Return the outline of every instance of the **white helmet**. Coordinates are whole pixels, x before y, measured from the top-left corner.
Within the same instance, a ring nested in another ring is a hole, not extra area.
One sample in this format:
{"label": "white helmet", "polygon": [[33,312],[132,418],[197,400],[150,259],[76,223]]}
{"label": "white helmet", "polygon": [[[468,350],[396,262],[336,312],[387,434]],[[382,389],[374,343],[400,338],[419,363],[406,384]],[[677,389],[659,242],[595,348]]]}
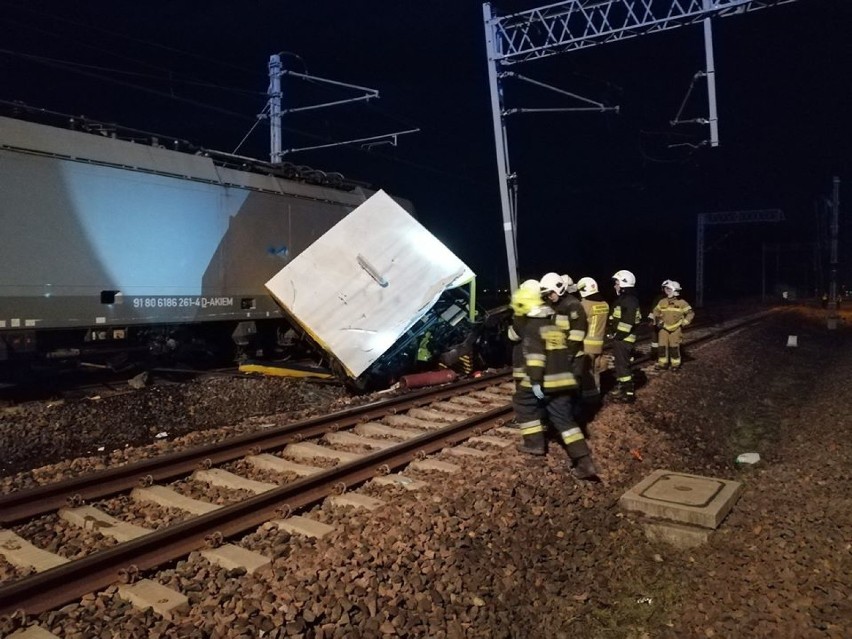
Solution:
{"label": "white helmet", "polygon": [[667,280],[666,288],[672,291],[670,297],[674,297],[678,296],[681,290],[681,286],[678,281],[671,280]]}
{"label": "white helmet", "polygon": [[592,277],[582,277],[577,283],[577,287],[582,297],[584,298],[590,295],[598,293],[599,291],[597,282]]}
{"label": "white helmet", "polygon": [[540,283],[540,288],[542,295],[554,292],[561,297],[566,293],[567,287],[561,276],[558,273],[550,272],[541,277]]}
{"label": "white helmet", "polygon": [[622,288],[628,288],[635,287],[636,279],[633,273],[627,270],[618,270],[612,277],[616,284]]}
{"label": "white helmet", "polygon": [[661,288],[663,288],[668,287],[671,281],[672,280],[666,279],[661,284]]}
{"label": "white helmet", "polygon": [[562,274],[561,277],[566,289],[567,293],[574,293],[578,290],[577,286],[569,275],[565,274]]}
{"label": "white helmet", "polygon": [[526,290],[530,290],[539,291],[540,289],[540,284],[538,280],[533,279],[529,279],[521,283],[519,287]]}

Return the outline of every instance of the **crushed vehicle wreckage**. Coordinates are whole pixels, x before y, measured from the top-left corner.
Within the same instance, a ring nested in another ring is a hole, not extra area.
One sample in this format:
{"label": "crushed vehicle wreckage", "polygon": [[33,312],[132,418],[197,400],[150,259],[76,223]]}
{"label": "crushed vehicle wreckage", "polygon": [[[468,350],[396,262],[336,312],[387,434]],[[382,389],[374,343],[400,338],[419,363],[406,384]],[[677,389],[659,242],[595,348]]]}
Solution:
{"label": "crushed vehicle wreckage", "polygon": [[503,337],[508,316],[506,307],[488,312],[476,305],[475,273],[385,192],[380,190],[342,219],[270,279],[265,286],[293,323],[328,357],[330,369],[350,387],[363,392],[389,387],[408,373],[447,369],[464,374],[508,363]]}

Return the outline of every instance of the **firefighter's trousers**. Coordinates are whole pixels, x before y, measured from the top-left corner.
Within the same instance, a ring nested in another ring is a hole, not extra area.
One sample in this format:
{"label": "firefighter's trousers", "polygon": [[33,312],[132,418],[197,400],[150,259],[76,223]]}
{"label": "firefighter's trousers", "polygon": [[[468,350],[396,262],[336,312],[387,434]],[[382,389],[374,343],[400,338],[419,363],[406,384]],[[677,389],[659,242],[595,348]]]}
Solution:
{"label": "firefighter's trousers", "polygon": [[664,330],[655,326],[652,329],[652,340],[650,344],[650,354],[652,358],[657,358],[659,350],[659,345],[660,333]]}
{"label": "firefighter's trousers", "polygon": [[532,437],[536,442],[540,440],[543,444],[545,431],[544,420],[547,419],[549,423],[558,433],[573,461],[591,453],[588,445],[580,428],[574,420],[573,413],[576,392],[563,391],[546,395],[544,400],[538,400],[530,389],[520,389],[513,395],[513,404],[516,415],[516,420],[526,443],[528,437]]}
{"label": "firefighter's trousers", "polygon": [[598,400],[600,396],[600,375],[605,369],[607,360],[603,358],[601,353],[586,353],[583,357],[583,368],[580,376],[582,401],[587,402],[594,402]]}
{"label": "firefighter's trousers", "polygon": [[618,385],[618,392],[628,396],[634,395],[634,386],[631,366],[634,347],[634,343],[621,340],[614,340],[612,343],[612,349],[614,358],[615,374]]}
{"label": "firefighter's trousers", "polygon": [[681,346],[683,339],[682,329],[679,327],[673,331],[669,331],[665,329],[660,329],[657,364],[664,367],[669,365],[673,368],[678,368],[681,364]]}
{"label": "firefighter's trousers", "polygon": [[613,340],[612,344],[612,348],[616,378],[618,382],[632,380],[631,364],[633,355],[634,345],[633,343],[620,340]]}

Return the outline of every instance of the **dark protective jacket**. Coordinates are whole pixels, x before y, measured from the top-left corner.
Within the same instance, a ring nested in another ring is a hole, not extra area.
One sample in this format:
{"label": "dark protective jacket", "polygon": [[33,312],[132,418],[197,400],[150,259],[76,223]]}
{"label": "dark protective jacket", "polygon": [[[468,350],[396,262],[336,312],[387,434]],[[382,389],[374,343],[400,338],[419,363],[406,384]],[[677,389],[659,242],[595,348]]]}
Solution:
{"label": "dark protective jacket", "polygon": [[554,320],[555,325],[565,331],[568,342],[567,347],[572,357],[582,353],[584,340],[588,329],[588,323],[586,312],[581,303],[576,297],[567,293],[554,304],[549,304],[555,313]]}
{"label": "dark protective jacket", "polygon": [[551,393],[574,390],[579,387],[574,371],[574,354],[576,347],[570,344],[566,332],[555,323],[555,315],[545,317],[526,317],[521,332],[525,376],[520,383],[521,387],[530,388],[535,384],[541,385],[544,390]]}
{"label": "dark protective jacket", "polygon": [[583,344],[583,349],[585,353],[592,354],[598,354],[602,353],[610,309],[609,305],[602,297],[599,292],[582,299],[581,304],[586,313],[588,324],[587,332]]}
{"label": "dark protective jacket", "polygon": [[627,288],[621,290],[613,305],[609,320],[609,332],[615,340],[630,343],[635,343],[636,339],[635,329],[642,320],[639,304],[632,288]]}

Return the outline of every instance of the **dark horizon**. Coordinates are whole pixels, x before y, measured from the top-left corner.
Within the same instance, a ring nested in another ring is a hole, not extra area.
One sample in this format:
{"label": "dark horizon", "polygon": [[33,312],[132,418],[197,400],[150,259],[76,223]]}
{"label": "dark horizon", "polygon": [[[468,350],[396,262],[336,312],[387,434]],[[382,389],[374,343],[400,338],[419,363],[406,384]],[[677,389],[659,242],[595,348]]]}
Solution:
{"label": "dark horizon", "polygon": [[[827,249],[823,200],[830,195],[833,175],[841,178],[841,284],[852,280],[843,242],[851,227],[843,208],[850,179],[852,91],[845,80],[852,66],[846,30],[852,22],[852,3],[836,0],[802,1],[713,21],[721,145],[717,149],[688,147],[707,136],[704,126],[670,127],[695,72],[704,66],[703,38],[699,24],[515,66],[517,72],[621,108],[620,114],[522,114],[509,117],[508,132],[510,159],[519,181],[519,269],[522,280],[550,270],[597,277],[605,289],[614,270],[631,269],[642,287],[654,288],[663,278],[679,279],[686,298],[694,298],[695,216],[703,212],[781,208],[785,223],[708,228],[704,298],[760,293],[763,246],[817,241],[817,215],[821,216],[823,250]],[[283,51],[286,68],[381,91],[380,101],[295,114],[285,120],[285,149],[420,127],[421,132],[369,150],[345,147],[294,154],[286,160],[362,180],[413,202],[419,220],[477,272],[485,289],[508,282],[487,80],[481,3],[443,0],[424,6],[333,2],[289,7],[260,0],[239,8],[229,2],[123,5],[97,0],[73,7],[55,0],[2,0],[4,23],[0,60],[1,98],[186,139],[205,147],[232,152],[253,127],[266,100],[268,55]],[[767,272],[775,285],[815,287],[813,265],[791,248]],[[551,98],[537,91],[506,82],[506,104],[511,107],[550,106]],[[268,129],[260,122],[237,152],[263,159],[268,158]],[[329,98],[329,91],[304,83],[287,83],[294,106]],[[699,81],[683,113],[692,117],[706,116],[706,95]],[[504,13],[544,4],[518,1],[493,4]]]}

